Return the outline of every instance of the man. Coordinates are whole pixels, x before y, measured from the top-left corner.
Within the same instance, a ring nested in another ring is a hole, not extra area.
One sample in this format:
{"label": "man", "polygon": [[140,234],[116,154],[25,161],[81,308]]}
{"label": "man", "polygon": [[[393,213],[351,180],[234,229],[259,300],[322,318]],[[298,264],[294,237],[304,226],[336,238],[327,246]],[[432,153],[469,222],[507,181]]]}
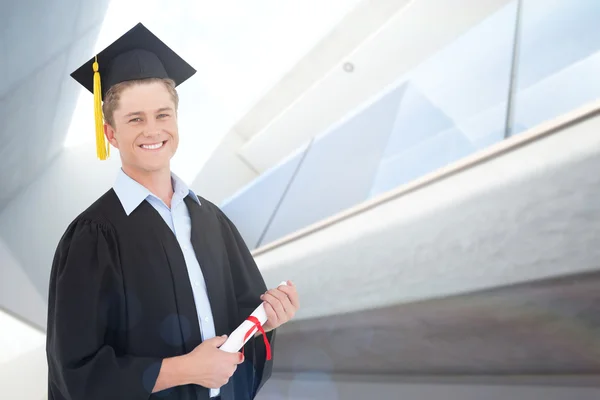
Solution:
{"label": "man", "polygon": [[[47,342],[50,400],[103,400],[172,399],[182,400],[218,398],[236,400],[253,398],[271,374],[272,362],[266,355],[267,347],[273,345],[276,328],[290,320],[298,309],[298,294],[293,283],[268,291],[253,258],[233,223],[214,204],[195,195],[170,169],[170,160],[178,146],[177,108],[178,100],[175,87],[196,72],[142,25],[138,24],[110,46],[71,75],[95,95],[98,153],[101,159],[107,155],[104,138],[119,151],[122,165],[116,184],[71,223],[58,244],[52,267],[49,291]],[[243,352],[229,353],[219,349],[226,339],[262,302],[269,318],[264,327],[266,338],[259,333],[248,341]]]}

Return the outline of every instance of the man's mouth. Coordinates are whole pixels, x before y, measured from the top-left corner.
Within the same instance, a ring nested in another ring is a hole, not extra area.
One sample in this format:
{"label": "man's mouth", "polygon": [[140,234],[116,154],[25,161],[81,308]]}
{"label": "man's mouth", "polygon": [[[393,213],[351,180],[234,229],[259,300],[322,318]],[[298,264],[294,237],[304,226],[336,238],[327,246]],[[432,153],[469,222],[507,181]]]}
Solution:
{"label": "man's mouth", "polygon": [[167,141],[166,140],[164,141],[152,144],[143,144],[138,147],[141,147],[142,149],[151,150],[156,150],[161,148],[165,145]]}

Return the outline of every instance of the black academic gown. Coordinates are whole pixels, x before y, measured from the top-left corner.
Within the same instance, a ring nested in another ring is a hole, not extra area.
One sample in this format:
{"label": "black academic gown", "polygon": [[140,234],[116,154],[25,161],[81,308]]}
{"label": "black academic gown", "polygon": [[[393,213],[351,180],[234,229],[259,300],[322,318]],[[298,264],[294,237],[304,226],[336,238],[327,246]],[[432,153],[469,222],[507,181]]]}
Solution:
{"label": "black academic gown", "polygon": [[[192,400],[209,399],[209,389],[195,385],[179,386],[151,395],[163,359],[188,353],[202,342],[193,295],[183,255],[175,236],[156,210],[146,200],[127,217],[115,192],[111,189],[70,224],[60,241],[53,261],[49,289],[47,344],[49,400],[136,400],[149,399]],[[200,206],[188,196],[185,200],[192,222],[192,243],[206,282],[217,335],[230,334],[261,302],[259,296],[268,289],[249,251],[232,222],[213,204],[202,198]],[[266,351],[262,336],[249,340],[245,348],[246,361],[239,366],[227,385],[221,388],[222,400],[239,400],[252,399],[271,374],[272,361],[266,361]],[[272,345],[276,334],[273,330],[266,335]]]}

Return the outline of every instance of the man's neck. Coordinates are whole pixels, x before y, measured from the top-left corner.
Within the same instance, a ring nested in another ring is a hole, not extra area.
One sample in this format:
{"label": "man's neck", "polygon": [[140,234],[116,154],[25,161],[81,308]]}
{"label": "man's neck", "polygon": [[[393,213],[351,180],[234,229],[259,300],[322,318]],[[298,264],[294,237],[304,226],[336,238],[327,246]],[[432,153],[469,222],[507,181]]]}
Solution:
{"label": "man's neck", "polygon": [[135,168],[131,168],[123,165],[122,168],[125,173],[131,178],[149,190],[153,194],[163,201],[168,207],[171,207],[171,201],[173,194],[173,187],[171,179],[171,173],[168,167],[161,170],[149,172]]}

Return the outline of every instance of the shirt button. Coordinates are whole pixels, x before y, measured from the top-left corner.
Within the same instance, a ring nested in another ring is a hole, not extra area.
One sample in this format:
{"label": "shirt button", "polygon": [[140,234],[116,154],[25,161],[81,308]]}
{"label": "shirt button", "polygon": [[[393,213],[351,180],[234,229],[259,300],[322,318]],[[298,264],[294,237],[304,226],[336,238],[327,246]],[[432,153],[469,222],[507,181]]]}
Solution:
{"label": "shirt button", "polygon": [[209,322],[210,320],[210,318],[209,317],[205,317],[204,320],[205,322]]}

